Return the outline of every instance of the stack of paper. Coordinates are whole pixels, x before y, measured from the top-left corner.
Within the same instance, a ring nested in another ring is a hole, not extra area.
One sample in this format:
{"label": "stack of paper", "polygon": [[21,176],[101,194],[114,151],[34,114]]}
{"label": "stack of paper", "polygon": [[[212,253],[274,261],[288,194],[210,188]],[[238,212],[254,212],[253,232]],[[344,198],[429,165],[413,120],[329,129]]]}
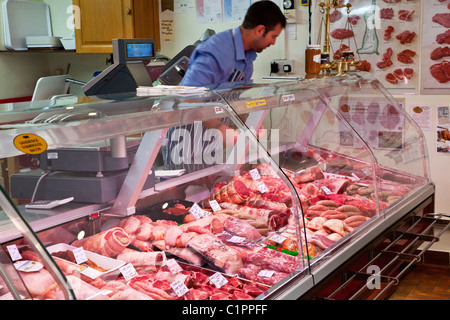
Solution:
{"label": "stack of paper", "polygon": [[137,96],[145,96],[166,95],[196,95],[205,93],[208,89],[204,87],[177,86],[165,85],[162,85],[153,87],[143,86],[139,86],[137,89]]}

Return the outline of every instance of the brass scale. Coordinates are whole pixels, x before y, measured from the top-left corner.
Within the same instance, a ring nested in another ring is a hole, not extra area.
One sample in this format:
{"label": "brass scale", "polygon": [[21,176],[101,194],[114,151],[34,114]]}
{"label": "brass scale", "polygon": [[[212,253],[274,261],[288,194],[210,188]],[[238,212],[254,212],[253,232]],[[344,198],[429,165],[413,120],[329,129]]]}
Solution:
{"label": "brass scale", "polygon": [[[330,53],[330,12],[332,9],[336,10],[342,8],[347,8],[347,16],[350,12],[351,3],[344,4],[340,4],[340,0],[327,0],[324,2],[322,2],[318,5],[321,7],[320,12],[325,15],[325,27],[323,51],[322,52],[331,54]],[[336,76],[344,75],[352,67],[359,66],[361,62],[354,59],[344,59],[344,57],[339,60],[332,60],[330,55],[329,63],[322,63],[321,65],[322,75],[330,75],[332,70],[336,70],[337,74],[332,74]],[[354,57],[353,52],[349,54]],[[348,15],[347,18],[347,23],[351,25],[348,21]]]}

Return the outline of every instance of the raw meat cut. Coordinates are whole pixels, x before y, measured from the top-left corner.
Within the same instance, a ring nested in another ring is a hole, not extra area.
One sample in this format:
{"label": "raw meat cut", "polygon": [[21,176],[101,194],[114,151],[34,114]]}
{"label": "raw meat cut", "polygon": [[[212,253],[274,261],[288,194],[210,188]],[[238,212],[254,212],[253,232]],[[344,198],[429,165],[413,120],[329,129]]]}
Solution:
{"label": "raw meat cut", "polygon": [[356,70],[361,71],[370,72],[371,68],[371,63],[366,60],[362,60],[359,65],[356,65],[355,68]]}
{"label": "raw meat cut", "polygon": [[300,171],[295,174],[293,180],[298,184],[309,182],[322,179],[325,177],[321,168],[317,166],[313,166]]}
{"label": "raw meat cut", "polygon": [[125,231],[125,230],[119,227],[115,227],[84,239],[73,242],[72,245],[78,247],[82,246],[85,250],[100,254],[111,258],[115,258],[119,254],[131,243],[131,239],[129,235]]}
{"label": "raw meat cut", "polygon": [[213,194],[210,198],[210,200],[215,200],[219,202],[226,201],[230,201],[239,204],[243,203],[250,195],[250,191],[246,184],[240,180],[234,180],[221,188]]}
{"label": "raw meat cut", "polygon": [[397,56],[398,61],[403,62],[401,63],[409,64],[414,63],[414,60],[411,58],[414,57],[416,54],[417,53],[409,49],[406,49],[399,53]]}
{"label": "raw meat cut", "polygon": [[433,16],[432,21],[441,25],[445,27],[446,28],[450,28],[450,13],[438,13]]}
{"label": "raw meat cut", "polygon": [[330,13],[329,18],[330,18],[330,22],[333,23],[341,19],[342,17],[342,13],[338,10],[334,10],[334,11]]}
{"label": "raw meat cut", "polygon": [[388,26],[385,30],[384,33],[384,37],[383,37],[385,41],[387,41],[391,39],[391,35],[395,30],[396,29],[392,26]]}
{"label": "raw meat cut", "polygon": [[392,73],[387,73],[385,76],[386,81],[387,81],[392,84],[397,84],[398,82],[398,80],[396,76]]}
{"label": "raw meat cut", "polygon": [[447,83],[450,79],[450,62],[446,60],[444,60],[444,61],[438,64],[432,65],[430,68],[431,75],[440,83]]}
{"label": "raw meat cut", "polygon": [[383,109],[382,114],[379,121],[382,126],[387,129],[392,130],[396,129],[397,126],[400,122],[400,116],[398,111],[396,107],[390,104],[387,104]]}
{"label": "raw meat cut", "polygon": [[230,248],[217,238],[217,237],[206,234],[202,234],[192,239],[188,242],[188,247],[192,249],[196,252],[200,254],[203,259],[208,263],[213,266],[222,270],[228,274],[237,274],[238,270],[243,267],[242,257],[235,251]]}
{"label": "raw meat cut", "polygon": [[450,44],[450,30],[448,30],[443,33],[437,35],[436,38],[436,42],[439,44]]}
{"label": "raw meat cut", "polygon": [[398,68],[399,69],[395,69],[393,72],[394,76],[398,78],[399,80],[403,80],[405,77],[404,73],[402,69]]}
{"label": "raw meat cut", "polygon": [[345,51],[350,50],[350,47],[345,44],[341,44],[339,49],[334,53],[333,58],[335,60],[341,60],[342,56],[343,56],[342,52]]}
{"label": "raw meat cut", "polygon": [[403,71],[404,75],[407,79],[411,79],[414,73],[414,70],[411,68],[405,68]]}
{"label": "raw meat cut", "polygon": [[266,284],[271,286],[275,284],[285,278],[289,274],[283,272],[273,271],[273,274],[269,277],[264,276],[260,275],[260,273],[263,269],[262,267],[254,265],[255,264],[248,264],[248,265],[240,269],[239,270],[239,276],[256,282]]}
{"label": "raw meat cut", "polygon": [[163,261],[163,256],[161,252],[145,252],[129,251],[125,251],[117,256],[117,260],[122,261],[126,263],[131,263],[135,267],[146,267],[148,270],[155,271],[159,270],[161,268]]}
{"label": "raw meat cut", "polygon": [[245,261],[246,264],[253,264],[259,266],[264,269],[270,270],[274,270],[279,272],[288,273],[288,274],[294,271],[298,266],[297,260],[294,256],[288,255],[272,249],[264,248],[253,254],[248,255]]}
{"label": "raw meat cut", "polygon": [[388,48],[384,54],[383,53],[382,61],[377,63],[377,67],[381,69],[385,69],[384,68],[389,66],[393,64],[391,60],[391,55],[392,57],[393,52],[392,48]]}
{"label": "raw meat cut", "polygon": [[375,123],[378,118],[378,117],[380,110],[379,104],[375,102],[373,102],[368,106],[367,115],[367,119],[366,117],[367,122],[372,123],[370,124],[375,124]]}
{"label": "raw meat cut", "polygon": [[413,32],[406,30],[396,36],[396,39],[400,41],[400,44],[404,44],[411,43],[416,35],[416,34],[413,30]]}
{"label": "raw meat cut", "polygon": [[249,240],[256,241],[260,239],[261,235],[256,228],[252,226],[248,223],[240,219],[235,218],[233,217],[229,217],[223,224],[225,230],[237,236],[239,236],[245,238]]}
{"label": "raw meat cut", "polygon": [[380,18],[383,19],[392,19],[394,16],[394,10],[391,8],[384,8],[380,10]]}
{"label": "raw meat cut", "polygon": [[450,47],[448,46],[444,46],[446,47],[439,47],[433,50],[430,55],[431,60],[438,60],[444,57],[450,56]]}
{"label": "raw meat cut", "polygon": [[400,10],[398,12],[398,16],[400,20],[408,21],[412,21],[413,19],[413,15],[415,12],[416,11]]}
{"label": "raw meat cut", "polygon": [[340,39],[339,40],[350,38],[354,36],[354,32],[352,30],[343,28],[339,28],[337,29],[336,29],[331,32],[330,31],[330,36],[336,39]]}

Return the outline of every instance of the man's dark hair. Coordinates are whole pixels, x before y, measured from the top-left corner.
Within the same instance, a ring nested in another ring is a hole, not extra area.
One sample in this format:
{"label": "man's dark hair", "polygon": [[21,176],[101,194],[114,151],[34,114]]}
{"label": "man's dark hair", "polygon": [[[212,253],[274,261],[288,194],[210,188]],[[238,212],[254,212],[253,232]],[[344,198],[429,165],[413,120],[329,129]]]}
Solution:
{"label": "man's dark hair", "polygon": [[260,25],[264,25],[266,29],[266,33],[274,29],[279,23],[284,29],[286,25],[286,18],[285,16],[277,4],[269,0],[262,0],[252,4],[248,9],[243,22],[242,27],[246,29],[252,29]]}

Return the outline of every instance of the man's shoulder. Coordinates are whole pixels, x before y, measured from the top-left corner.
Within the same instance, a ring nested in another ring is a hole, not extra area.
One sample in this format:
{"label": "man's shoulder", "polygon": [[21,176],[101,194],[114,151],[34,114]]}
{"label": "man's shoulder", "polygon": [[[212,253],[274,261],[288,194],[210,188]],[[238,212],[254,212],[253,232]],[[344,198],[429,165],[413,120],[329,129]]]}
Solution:
{"label": "man's shoulder", "polygon": [[219,53],[224,51],[222,50],[231,44],[232,44],[233,40],[232,30],[230,29],[231,30],[226,30],[216,34],[198,44],[197,49],[199,50],[203,50],[215,52]]}

